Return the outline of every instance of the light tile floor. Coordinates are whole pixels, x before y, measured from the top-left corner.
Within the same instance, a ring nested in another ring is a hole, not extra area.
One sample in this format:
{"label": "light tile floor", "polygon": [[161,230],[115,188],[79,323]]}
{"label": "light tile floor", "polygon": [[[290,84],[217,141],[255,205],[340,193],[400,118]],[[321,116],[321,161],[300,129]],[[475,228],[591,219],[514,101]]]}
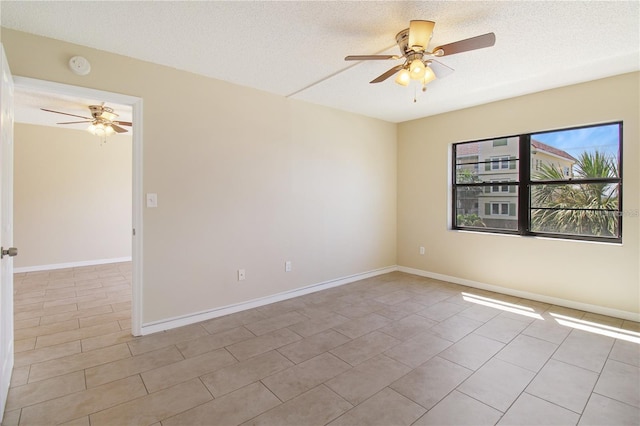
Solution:
{"label": "light tile floor", "polygon": [[121,264],[15,275],[15,367],[3,425],[265,425],[514,425],[640,425],[640,324],[540,303],[396,272],[138,339],[130,336],[131,264]]}

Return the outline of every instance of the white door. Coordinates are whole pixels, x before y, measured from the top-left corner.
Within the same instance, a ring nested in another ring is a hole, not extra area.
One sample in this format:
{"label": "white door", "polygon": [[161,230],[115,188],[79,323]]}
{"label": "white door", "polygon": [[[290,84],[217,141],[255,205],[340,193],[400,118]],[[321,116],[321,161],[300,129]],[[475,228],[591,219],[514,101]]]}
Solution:
{"label": "white door", "polygon": [[13,347],[13,261],[12,256],[16,254],[13,250],[9,253],[13,243],[13,102],[13,82],[4,51],[4,47],[0,44],[1,63],[0,68],[0,190],[0,243],[2,247],[2,257],[0,261],[0,374],[0,422],[3,416],[12,372],[14,358]]}

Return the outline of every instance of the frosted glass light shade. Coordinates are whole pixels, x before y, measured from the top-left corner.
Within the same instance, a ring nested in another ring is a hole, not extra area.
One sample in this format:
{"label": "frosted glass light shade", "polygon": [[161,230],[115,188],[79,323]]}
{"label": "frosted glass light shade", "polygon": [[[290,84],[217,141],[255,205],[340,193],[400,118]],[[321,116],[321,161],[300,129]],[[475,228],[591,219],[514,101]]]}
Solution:
{"label": "frosted glass light shade", "polygon": [[410,20],[409,37],[408,46],[415,51],[425,51],[431,39],[435,23],[431,21],[419,20]]}
{"label": "frosted glass light shade", "polygon": [[426,68],[424,63],[420,59],[416,59],[411,62],[409,70],[411,79],[419,80],[423,78],[425,74]]}
{"label": "frosted glass light shade", "polygon": [[427,85],[426,84],[436,79],[436,76],[433,71],[430,67],[426,67],[425,72],[423,79],[423,84]]}
{"label": "frosted glass light shade", "polygon": [[399,71],[395,80],[396,83],[403,86],[407,86],[411,79],[409,70],[403,69]]}

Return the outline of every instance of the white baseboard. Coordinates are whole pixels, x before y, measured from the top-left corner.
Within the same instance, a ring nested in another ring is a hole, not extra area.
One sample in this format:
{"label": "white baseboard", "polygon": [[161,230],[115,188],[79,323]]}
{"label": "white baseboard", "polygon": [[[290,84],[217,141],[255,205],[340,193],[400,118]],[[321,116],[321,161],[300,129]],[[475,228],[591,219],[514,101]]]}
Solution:
{"label": "white baseboard", "polygon": [[30,266],[28,267],[20,267],[14,268],[14,273],[34,272],[51,270],[71,268],[116,263],[127,262],[132,261],[132,256],[127,257],[114,258],[106,259],[102,259],[55,264]]}
{"label": "white baseboard", "polygon": [[398,270],[396,265],[387,267],[319,283],[265,297],[196,313],[143,324],[141,328],[141,335],[145,335],[175,328],[203,321],[245,310],[269,304],[346,284],[368,278],[396,271]]}
{"label": "white baseboard", "polygon": [[640,313],[631,312],[614,309],[601,306],[588,304],[529,292],[512,289],[461,278],[402,266],[398,266],[399,271],[425,277],[462,285],[475,288],[491,291],[541,302],[604,315],[638,322],[640,319]]}

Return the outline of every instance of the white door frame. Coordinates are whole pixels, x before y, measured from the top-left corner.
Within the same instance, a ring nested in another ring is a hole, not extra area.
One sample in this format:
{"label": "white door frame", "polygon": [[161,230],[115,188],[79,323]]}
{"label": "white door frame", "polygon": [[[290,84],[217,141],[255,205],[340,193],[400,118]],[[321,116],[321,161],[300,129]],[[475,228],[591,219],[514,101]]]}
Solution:
{"label": "white door frame", "polygon": [[100,99],[107,103],[115,103],[132,106],[132,121],[134,125],[132,129],[132,229],[132,316],[131,332],[135,336],[140,336],[142,332],[142,320],[143,316],[142,297],[143,271],[142,265],[143,253],[143,216],[142,212],[143,188],[143,138],[142,134],[143,128],[143,102],[142,98],[110,92],[24,77],[14,76],[14,84],[15,88],[35,89],[61,95]]}

